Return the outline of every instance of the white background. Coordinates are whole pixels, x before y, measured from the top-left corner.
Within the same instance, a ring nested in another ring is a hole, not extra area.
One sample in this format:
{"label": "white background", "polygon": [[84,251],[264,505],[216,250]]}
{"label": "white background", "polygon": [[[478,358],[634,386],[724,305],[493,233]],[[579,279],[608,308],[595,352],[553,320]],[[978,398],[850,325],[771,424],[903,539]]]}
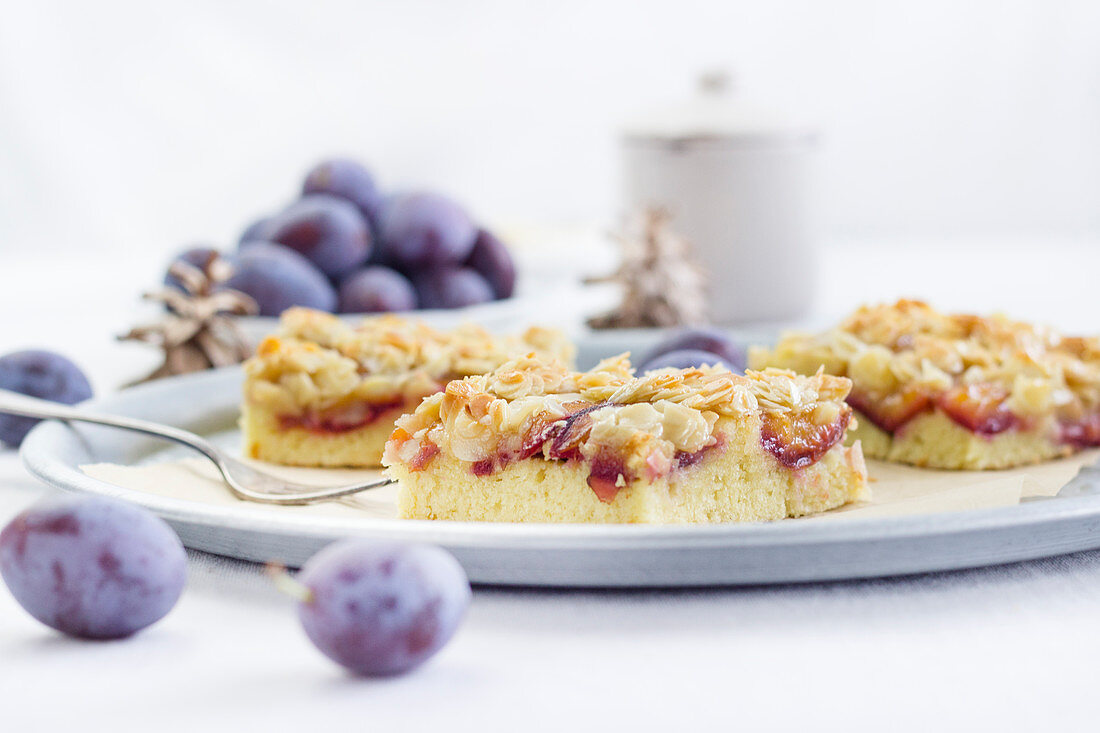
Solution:
{"label": "white background", "polygon": [[227,244],[249,219],[293,196],[302,172],[320,155],[347,151],[370,163],[387,186],[430,186],[452,192],[489,220],[526,223],[613,222],[617,216],[616,127],[636,109],[683,96],[701,70],[721,65],[735,70],[748,94],[818,123],[822,131],[822,239],[984,236],[994,247],[999,237],[1046,235],[1087,241],[1100,234],[1100,3],[1078,0],[1059,2],[669,2],[515,2],[430,0],[286,3],[210,0],[173,4],[134,2],[55,2],[5,3],[0,30],[0,252],[113,250],[165,254],[197,239]]}
{"label": "white background", "polygon": [[[330,2],[48,3],[0,2],[0,353],[28,344],[60,349],[84,364],[101,395],[153,365],[149,350],[113,344],[110,336],[130,325],[135,295],[169,252],[198,239],[228,243],[248,219],[292,197],[303,170],[320,155],[343,150],[370,162],[389,186],[424,185],[453,192],[489,219],[538,225],[611,223],[617,215],[615,128],[631,110],[685,94],[699,70],[717,65],[735,67],[749,92],[821,123],[823,236],[834,248],[821,269],[819,313],[832,317],[863,300],[922,293],[943,307],[997,308],[1095,333],[1094,309],[1085,308],[1100,261],[1100,3],[1083,2],[585,2]],[[38,626],[0,591],[0,719],[5,730],[403,730],[618,730],[1042,730],[1095,728],[1095,661],[1100,651],[1100,554],[1093,552],[1003,568],[860,583],[653,593],[478,591],[457,638],[421,672],[388,683],[353,682],[310,648],[289,605],[249,566],[196,556],[187,593],[164,623],[120,644],[79,644]],[[42,494],[12,452],[0,450],[0,524]],[[577,249],[555,254],[576,265]]]}

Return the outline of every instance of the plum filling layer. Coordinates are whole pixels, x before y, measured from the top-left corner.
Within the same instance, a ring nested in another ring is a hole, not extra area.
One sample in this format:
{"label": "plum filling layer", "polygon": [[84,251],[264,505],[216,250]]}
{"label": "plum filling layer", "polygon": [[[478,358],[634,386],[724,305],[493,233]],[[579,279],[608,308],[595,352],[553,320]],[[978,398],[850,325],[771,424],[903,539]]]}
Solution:
{"label": "plum filling layer", "polygon": [[390,401],[374,403],[358,402],[318,412],[308,412],[302,415],[284,415],[279,417],[280,428],[284,430],[296,428],[319,434],[338,434],[352,431],[376,422],[388,414],[405,407],[406,402],[402,397]]}
{"label": "plum filling layer", "polygon": [[[676,450],[671,459],[656,451],[639,467],[630,467],[621,452],[609,447],[600,449],[593,455],[585,455],[581,449],[589,437],[592,427],[592,413],[614,404],[578,402],[566,406],[572,412],[552,420],[534,418],[522,434],[507,442],[492,456],[471,463],[470,472],[477,476],[488,476],[514,462],[538,455],[547,460],[587,464],[589,472],[587,484],[602,502],[611,503],[621,490],[642,476],[652,481],[677,471],[690,469],[700,464],[709,452],[724,450],[726,438],[719,432],[711,444],[695,451]],[[766,415],[762,431],[762,446],[787,467],[795,469],[811,465],[842,439],[851,417],[851,408],[844,404],[835,408],[835,418],[819,425],[807,417],[792,420],[787,416]],[[408,464],[412,471],[423,470],[441,450],[426,439]],[[399,427],[392,438],[402,443],[412,437]]]}
{"label": "plum filling layer", "polygon": [[894,434],[919,415],[938,408],[955,423],[978,435],[991,436],[1016,428],[1024,427],[1027,423],[1007,407],[1008,391],[998,385],[976,384],[956,387],[936,395],[931,395],[916,388],[909,388],[882,398],[874,398],[864,393],[853,392],[847,399],[848,403],[862,414],[870,422],[885,432]]}
{"label": "plum filling layer", "polygon": [[[612,450],[606,449],[598,452],[589,462],[590,470],[587,483],[600,500],[605,503],[612,502],[620,490],[637,478],[636,474],[627,468],[621,456]],[[693,452],[679,451],[675,452],[671,466],[647,469],[647,475],[652,480],[679,470],[687,469],[699,464],[705,455],[717,449],[721,449],[726,444],[720,435],[718,441],[714,444]]]}
{"label": "plum filling layer", "polygon": [[1020,418],[1005,405],[1009,395],[1003,388],[991,385],[971,385],[964,387],[957,387],[942,394],[936,401],[936,405],[956,423],[979,435],[991,436],[1022,425]]}
{"label": "plum filling layer", "polygon": [[[540,454],[548,460],[587,463],[589,468],[588,485],[602,502],[611,503],[622,488],[638,478],[636,472],[627,467],[623,457],[611,448],[602,449],[593,456],[585,458],[580,449],[588,437],[592,423],[591,413],[612,405],[608,403],[591,404],[586,402],[577,402],[570,406],[575,410],[563,417],[550,421],[535,419],[516,445],[502,450],[492,457],[475,462],[471,466],[471,472],[478,476],[487,476],[515,461],[525,459]],[[645,472],[648,478],[652,480],[676,470],[687,469],[699,463],[705,454],[725,444],[719,435],[716,443],[694,452],[676,451],[671,462],[664,459],[648,463]]]}
{"label": "plum filling layer", "polygon": [[1062,422],[1060,438],[1062,442],[1080,449],[1095,447],[1100,447],[1100,413],[1095,413],[1081,420]]}
{"label": "plum filling layer", "polygon": [[851,407],[844,406],[833,421],[819,424],[807,419],[792,420],[784,414],[770,413],[765,415],[761,431],[761,442],[764,448],[787,468],[796,469],[804,468],[818,461],[822,456],[842,439],[851,417]]}
{"label": "plum filling layer", "polygon": [[[977,435],[989,437],[1014,429],[1028,429],[1033,423],[1010,410],[1007,405],[1008,391],[998,385],[980,384],[956,387],[933,397],[913,391],[893,394],[883,399],[873,399],[862,393],[853,392],[848,398],[848,403],[870,422],[885,432],[894,434],[914,418],[937,407],[955,423]],[[1100,413],[1094,413],[1080,419],[1064,419],[1059,421],[1058,441],[1078,449],[1100,447]]]}
{"label": "plum filling layer", "polygon": [[883,431],[892,434],[918,415],[933,408],[933,400],[924,392],[915,388],[907,388],[902,391],[878,398],[853,390],[847,398],[847,403],[857,410],[871,423]]}

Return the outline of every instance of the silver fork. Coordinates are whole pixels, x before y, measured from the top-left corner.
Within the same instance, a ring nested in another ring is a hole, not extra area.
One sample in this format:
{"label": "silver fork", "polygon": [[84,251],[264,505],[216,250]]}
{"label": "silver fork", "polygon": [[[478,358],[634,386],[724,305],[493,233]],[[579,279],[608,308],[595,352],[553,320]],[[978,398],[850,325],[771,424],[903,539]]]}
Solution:
{"label": "silver fork", "polygon": [[393,483],[392,479],[336,487],[318,488],[285,480],[257,470],[227,455],[203,438],[193,433],[174,427],[129,417],[93,414],[80,409],[0,389],[0,412],[34,418],[84,422],[133,431],[185,445],[197,451],[214,463],[230,491],[239,498],[260,503],[283,505],[303,505],[347,496]]}

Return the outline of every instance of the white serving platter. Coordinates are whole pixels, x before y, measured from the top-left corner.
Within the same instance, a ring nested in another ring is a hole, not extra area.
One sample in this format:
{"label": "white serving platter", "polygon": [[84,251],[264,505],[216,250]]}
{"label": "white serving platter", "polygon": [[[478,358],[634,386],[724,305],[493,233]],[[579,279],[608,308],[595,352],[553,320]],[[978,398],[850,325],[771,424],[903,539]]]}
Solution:
{"label": "white serving platter", "polygon": [[[518,332],[532,323],[538,323],[542,314],[551,313],[555,324],[572,333],[583,330],[586,317],[606,309],[615,302],[614,294],[604,288],[584,286],[572,281],[557,280],[541,283],[539,288],[522,289],[510,298],[454,309],[426,309],[406,312],[402,314],[419,320],[437,329],[449,330],[465,323],[475,323],[494,333]],[[248,338],[255,343],[278,329],[278,317],[254,316],[239,316],[234,319]],[[340,318],[350,325],[354,325],[375,314],[339,314]]]}
{"label": "white serving platter", "polygon": [[[796,520],[763,523],[696,526],[505,524],[398,520],[338,507],[332,509],[262,506],[215,495],[178,496],[131,489],[87,476],[79,467],[92,463],[136,464],[181,456],[156,440],[116,430],[49,422],[39,425],[25,440],[21,455],[30,472],[48,484],[75,492],[120,497],[148,508],[171,523],[188,547],[252,561],[279,561],[295,567],[328,542],[348,536],[433,543],[447,548],[460,560],[474,583],[574,587],[648,587],[757,584],[838,580],[958,569],[1031,559],[1100,547],[1100,470],[1087,467],[1055,497],[990,509],[821,522]],[[232,368],[151,383],[87,403],[89,410],[134,416],[185,428],[233,442],[241,380],[239,369]]]}

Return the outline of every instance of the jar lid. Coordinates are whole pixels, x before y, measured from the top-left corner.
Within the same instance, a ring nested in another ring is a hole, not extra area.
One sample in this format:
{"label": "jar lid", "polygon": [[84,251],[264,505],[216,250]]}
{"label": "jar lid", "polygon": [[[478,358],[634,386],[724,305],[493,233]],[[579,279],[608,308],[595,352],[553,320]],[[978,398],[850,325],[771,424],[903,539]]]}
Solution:
{"label": "jar lid", "polygon": [[794,120],[769,107],[756,105],[742,99],[735,89],[730,75],[724,71],[712,71],[703,74],[699,79],[696,92],[690,99],[642,111],[623,126],[622,133],[625,139],[632,142],[661,142],[714,141],[743,143],[771,143],[813,139],[816,135],[814,128]]}

